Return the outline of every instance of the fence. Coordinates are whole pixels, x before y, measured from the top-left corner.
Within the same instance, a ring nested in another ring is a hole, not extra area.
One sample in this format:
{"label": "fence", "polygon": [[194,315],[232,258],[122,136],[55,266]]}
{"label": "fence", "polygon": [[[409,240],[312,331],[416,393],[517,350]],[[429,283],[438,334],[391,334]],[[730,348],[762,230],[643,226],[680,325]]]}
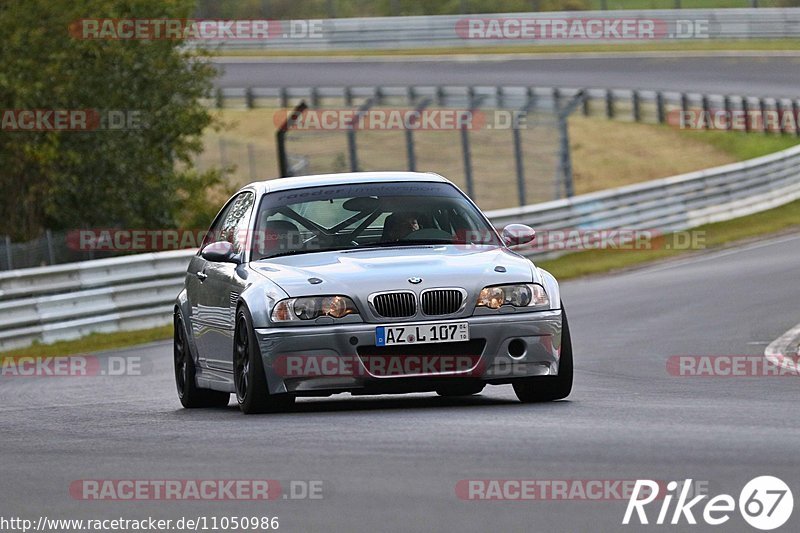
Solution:
{"label": "fence", "polygon": [[[541,13],[494,13],[471,17],[463,14],[453,15],[348,18],[319,20],[314,32],[292,30],[290,23],[283,24],[273,37],[262,39],[215,39],[190,42],[186,45],[210,47],[219,51],[248,49],[302,51],[435,48],[440,47],[467,48],[521,44],[536,45],[556,44],[560,45],[632,42],[652,42],[674,40],[743,39],[794,39],[800,36],[800,8],[763,8],[759,9],[675,9],[614,11],[612,15],[604,11],[580,11]],[[616,31],[600,33],[586,31],[586,20],[606,21],[611,19],[634,21],[631,32],[625,31],[624,35]],[[559,27],[567,26],[569,31],[540,30],[536,37],[522,38],[517,31],[524,20],[535,28],[551,27],[557,18]],[[489,20],[501,21],[513,19],[513,27],[498,24],[497,28],[488,25]],[[470,20],[487,22],[481,30],[470,31]],[[634,28],[646,29],[638,23],[643,23],[652,31],[639,31]],[[583,31],[572,30],[579,24]]]}
{"label": "fence", "polygon": [[443,15],[496,12],[509,13],[523,11],[559,11],[581,7],[598,10],[614,10],[629,9],[637,3],[650,9],[680,9],[685,6],[723,8],[785,7],[789,3],[785,0],[697,0],[648,0],[639,2],[628,0],[543,0],[459,0],[455,2],[431,2],[427,0],[390,0],[386,3],[373,0],[328,0],[321,2],[310,0],[279,1],[267,0],[238,9],[221,11],[216,0],[199,1],[196,13],[197,18],[254,18],[258,17],[272,19],[327,18],[358,16],[388,16]]}
{"label": "fence", "polygon": [[[36,340],[46,342],[77,337],[92,331],[117,331],[143,328],[168,323],[171,315],[171,305],[182,284],[191,249],[98,260],[60,266],[26,269],[0,273],[0,351],[27,345]],[[800,146],[749,161],[601,192],[577,196],[540,204],[487,212],[490,219],[497,227],[512,223],[525,223],[540,229],[645,229],[666,231],[688,229],[701,224],[729,219],[774,207],[800,198]]]}
{"label": "fence", "polygon": [[[565,110],[577,98],[579,112],[586,116],[599,116],[615,120],[680,126],[681,116],[713,117],[699,125],[704,128],[720,127],[712,119],[717,115],[729,116],[739,113],[743,118],[738,126],[744,131],[799,136],[800,99],[794,99],[615,89],[584,89],[528,87],[353,87],[347,88],[249,88],[219,89],[214,98],[205,102],[209,106],[246,109],[267,108],[287,110],[303,101],[320,108],[349,104],[355,108],[370,99],[378,105],[417,103],[429,98],[431,106],[450,107],[467,106],[470,96],[487,110],[508,109],[521,113],[534,99],[535,118],[526,122],[531,129],[508,128],[491,131],[494,140],[500,139],[506,145],[499,149],[478,141],[481,151],[465,159],[461,132],[434,133],[436,144],[418,149],[423,134],[399,132],[373,132],[369,138],[355,134],[356,167],[365,170],[392,169],[420,169],[438,171],[469,191],[465,162],[480,161],[476,168],[470,167],[473,197],[485,211],[547,201],[571,194],[570,157],[566,121],[557,124],[557,109]],[[12,243],[8,237],[0,236],[0,271],[65,263],[113,256],[112,252],[95,252],[91,255],[68,246],[65,232],[49,233],[26,243]],[[319,171],[344,171],[354,167],[347,131],[323,132],[306,132],[307,138],[286,148],[292,175]],[[233,181],[244,183],[265,178],[263,170],[270,163],[276,175],[281,175],[274,149],[259,149],[254,143],[244,144],[217,137],[199,167],[237,165]],[[334,134],[337,142],[331,146],[319,145],[319,139],[330,140]],[[732,119],[722,126],[732,129],[738,125]],[[447,144],[442,142],[441,135],[449,135]],[[774,116],[776,120],[762,120],[766,116]],[[466,136],[468,141],[475,134],[469,131]],[[450,153],[449,164],[443,157]],[[385,159],[375,154],[392,156]]]}

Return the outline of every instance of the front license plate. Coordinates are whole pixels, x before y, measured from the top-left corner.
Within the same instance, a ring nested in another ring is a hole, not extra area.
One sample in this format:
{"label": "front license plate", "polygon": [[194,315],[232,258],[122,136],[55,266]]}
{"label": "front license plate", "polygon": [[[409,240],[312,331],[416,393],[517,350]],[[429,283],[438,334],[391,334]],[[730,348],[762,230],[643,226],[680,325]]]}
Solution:
{"label": "front license plate", "polygon": [[416,344],[469,341],[469,322],[439,322],[434,323],[409,324],[386,326],[380,326],[376,328],[376,346],[382,346]]}

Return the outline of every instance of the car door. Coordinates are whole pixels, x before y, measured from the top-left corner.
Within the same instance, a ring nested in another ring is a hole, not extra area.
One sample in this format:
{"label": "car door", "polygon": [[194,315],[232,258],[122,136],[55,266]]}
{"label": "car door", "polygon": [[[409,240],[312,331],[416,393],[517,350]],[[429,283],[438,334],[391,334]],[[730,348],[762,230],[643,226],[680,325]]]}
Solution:
{"label": "car door", "polygon": [[[196,292],[195,320],[201,332],[196,338],[199,358],[203,366],[217,370],[232,371],[232,359],[235,304],[246,283],[244,276],[244,266],[236,263],[209,261],[198,255],[195,276],[200,287]],[[208,244],[214,241],[228,241],[233,245],[235,253],[243,253],[255,197],[252,191],[246,191],[239,194],[231,200],[212,230]]]}

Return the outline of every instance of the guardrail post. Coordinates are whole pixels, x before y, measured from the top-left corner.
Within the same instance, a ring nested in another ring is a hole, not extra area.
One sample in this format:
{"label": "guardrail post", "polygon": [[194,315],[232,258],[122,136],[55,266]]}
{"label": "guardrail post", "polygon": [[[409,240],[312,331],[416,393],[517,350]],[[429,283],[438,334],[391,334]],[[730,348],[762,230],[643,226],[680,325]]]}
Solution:
{"label": "guardrail post", "polygon": [[312,86],[310,95],[311,107],[314,108],[318,108],[320,105],[320,99],[319,92],[317,87],[313,87]]}
{"label": "guardrail post", "polygon": [[708,130],[712,128],[710,113],[710,107],[708,95],[704,94],[703,93],[702,98],[703,120],[705,124],[705,129]]}
{"label": "guardrail post", "polygon": [[283,87],[279,89],[279,104],[281,108],[286,109],[289,107],[288,102],[288,93],[286,88]]}
{"label": "guardrail post", "polygon": [[224,106],[224,97],[222,88],[218,88],[216,91],[215,96],[215,101],[216,107],[221,110]]}
{"label": "guardrail post", "polygon": [[663,93],[659,90],[656,94],[656,103],[658,122],[660,124],[664,124],[666,121],[666,117],[664,99]]}
{"label": "guardrail post", "polygon": [[441,86],[437,86],[436,91],[436,93],[437,105],[441,107],[445,105],[446,96],[445,93],[444,88]]}
{"label": "guardrail post", "polygon": [[767,118],[767,107],[765,98],[761,97],[763,98],[759,98],[759,109],[761,120],[762,132],[766,134],[769,132],[769,128]]}
{"label": "guardrail post", "polygon": [[635,122],[641,122],[640,96],[639,91],[635,89],[632,93],[632,106],[633,118]]}
{"label": "guardrail post", "polygon": [[796,100],[792,100],[792,106],[793,120],[795,127],[795,132],[796,136],[800,137],[800,123],[797,122],[800,120],[800,103]]}
{"label": "guardrail post", "polygon": [[723,102],[726,120],[726,130],[733,130],[733,114],[732,109],[731,100],[729,95],[725,95]]}
{"label": "guardrail post", "polygon": [[249,87],[245,89],[245,104],[247,109],[253,109],[254,107],[254,103],[253,88]]}
{"label": "guardrail post", "polygon": [[496,108],[504,108],[505,96],[504,90],[502,86],[496,86],[495,89]]}
{"label": "guardrail post", "polygon": [[590,101],[588,91],[585,91],[582,95],[581,100],[582,98],[582,114],[585,116],[590,116],[591,111],[590,106]]}
{"label": "guardrail post", "polygon": [[613,119],[615,115],[614,102],[614,97],[612,89],[608,89],[605,96],[606,106],[606,115],[608,119]]}
{"label": "guardrail post", "polygon": [[689,108],[688,95],[685,93],[681,93],[680,97],[681,103],[681,111],[682,115],[681,123],[683,123],[684,118],[682,117],[687,117],[688,115],[688,106]]}
{"label": "guardrail post", "polygon": [[556,87],[552,89],[552,96],[554,104],[555,111],[558,113],[560,111],[561,105],[561,93],[560,89]]}
{"label": "guardrail post", "polygon": [[526,87],[526,102],[527,106],[531,109],[536,106],[537,96],[535,92],[533,87]]}
{"label": "guardrail post", "polygon": [[749,105],[748,98],[744,95],[741,99],[741,105],[742,111],[744,115],[744,126],[747,133],[751,132],[751,119],[749,111]]}

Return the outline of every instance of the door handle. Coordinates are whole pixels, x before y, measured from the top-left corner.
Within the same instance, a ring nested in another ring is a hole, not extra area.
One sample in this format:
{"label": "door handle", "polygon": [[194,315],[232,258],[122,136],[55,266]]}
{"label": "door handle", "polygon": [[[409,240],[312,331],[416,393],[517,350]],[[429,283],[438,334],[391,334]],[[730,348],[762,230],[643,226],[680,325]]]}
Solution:
{"label": "door handle", "polygon": [[201,271],[194,273],[201,282],[205,280],[208,276],[205,272]]}

